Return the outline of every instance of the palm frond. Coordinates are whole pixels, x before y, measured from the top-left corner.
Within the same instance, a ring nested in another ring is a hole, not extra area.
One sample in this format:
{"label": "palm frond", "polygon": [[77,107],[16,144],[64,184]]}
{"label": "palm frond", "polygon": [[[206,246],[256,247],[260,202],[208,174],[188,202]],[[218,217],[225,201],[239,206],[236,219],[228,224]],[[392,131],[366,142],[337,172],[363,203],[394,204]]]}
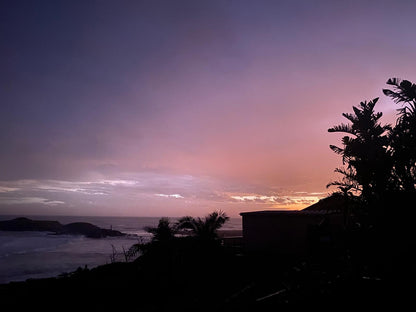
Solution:
{"label": "palm frond", "polygon": [[197,220],[194,218],[190,216],[186,216],[181,218],[177,221],[175,228],[176,227],[177,230],[187,230],[196,231],[197,225]]}
{"label": "palm frond", "polygon": [[349,113],[342,113],[342,116],[346,118],[353,123],[357,122],[358,120],[357,116],[353,114]]}
{"label": "palm frond", "polygon": [[341,155],[342,155],[344,151],[343,149],[338,147],[334,145],[331,145],[329,146],[331,150],[335,152],[336,154]]}
{"label": "palm frond", "polygon": [[343,132],[351,134],[354,134],[354,132],[351,126],[347,124],[343,124],[342,122],[342,124],[334,126],[333,127],[328,129],[328,132],[332,133],[333,132]]}
{"label": "palm frond", "polygon": [[[363,114],[364,108],[362,110],[354,106],[353,105],[353,110],[355,114],[358,118],[359,120],[360,118]],[[360,105],[364,107],[364,105],[367,103],[365,102],[361,102]],[[347,115],[349,114],[344,114]],[[353,116],[352,114],[351,116]]]}
{"label": "palm frond", "polygon": [[367,111],[372,112],[374,108],[376,103],[377,103],[379,99],[378,97],[368,102],[365,101],[360,103],[361,105],[362,103],[363,110]]}
{"label": "palm frond", "polygon": [[336,168],[334,171],[334,172],[342,174],[346,178],[349,180],[354,180],[356,179],[356,175],[354,171],[350,169],[340,168]]}
{"label": "palm frond", "polygon": [[343,145],[347,145],[354,144],[352,143],[356,140],[348,136],[343,136],[341,140],[343,144]]}
{"label": "palm frond", "polygon": [[416,85],[407,80],[402,80],[398,78],[391,78],[387,80],[387,84],[393,86],[393,90],[387,89],[383,89],[383,93],[387,96],[391,97],[397,103],[403,102],[404,103],[410,103],[416,101]]}
{"label": "palm frond", "polygon": [[220,211],[215,211],[204,217],[203,219],[199,218],[195,218],[188,216],[182,218],[178,220],[176,227],[179,230],[187,230],[193,235],[199,238],[204,239],[211,239],[216,237],[216,231],[223,226],[225,222],[229,220],[229,218],[224,211],[218,210]]}

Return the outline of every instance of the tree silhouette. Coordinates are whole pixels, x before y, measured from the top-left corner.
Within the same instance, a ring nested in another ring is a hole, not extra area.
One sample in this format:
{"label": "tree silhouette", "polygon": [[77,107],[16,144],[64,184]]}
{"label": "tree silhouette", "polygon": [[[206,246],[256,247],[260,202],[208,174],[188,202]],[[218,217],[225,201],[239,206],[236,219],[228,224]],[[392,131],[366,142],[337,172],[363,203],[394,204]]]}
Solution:
{"label": "tree silhouette", "polygon": [[416,176],[416,85],[407,80],[403,80],[396,78],[392,78],[387,81],[387,84],[393,86],[393,90],[387,89],[383,89],[384,94],[392,98],[397,103],[403,105],[398,110],[398,119],[391,135],[391,146],[394,162],[394,175],[397,189],[401,191],[415,192]]}
{"label": "tree silhouette", "polygon": [[158,223],[157,227],[152,227],[148,226],[144,228],[145,231],[152,234],[152,238],[150,242],[145,242],[141,241],[137,243],[132,245],[125,254],[128,254],[130,258],[132,258],[140,254],[146,253],[150,250],[157,248],[157,247],[169,245],[175,237],[176,232],[176,228],[173,226],[168,218],[161,218]]}
{"label": "tree silhouette", "polygon": [[[216,211],[211,213],[203,218],[195,218],[188,216],[183,217],[178,220],[176,224],[172,224],[168,218],[161,218],[156,227],[144,227],[145,230],[153,235],[149,243],[139,242],[131,246],[128,252],[131,257],[139,255],[151,254],[156,257],[167,257],[179,246],[186,246],[198,243],[201,248],[217,245],[218,234],[217,230],[222,227],[229,218],[224,211]],[[177,234],[188,234],[184,236],[174,236]]]}
{"label": "tree silhouette", "polygon": [[390,125],[380,125],[379,120],[382,116],[382,112],[374,112],[374,108],[379,98],[376,98],[368,102],[361,102],[358,108],[353,106],[353,114],[349,113],[341,114],[352,123],[350,124],[341,124],[328,129],[328,132],[339,132],[348,134],[342,138],[343,147],[332,145],[329,147],[336,153],[341,155],[344,167],[335,169],[336,173],[340,173],[344,176],[342,180],[329,183],[328,186],[334,185],[339,187],[343,193],[354,191],[362,196],[363,199],[368,200],[382,193],[385,189],[389,188],[392,167],[389,146],[389,134],[391,130]]}
{"label": "tree silhouette", "polygon": [[158,223],[158,227],[147,227],[143,228],[149,233],[153,234],[153,236],[152,241],[156,241],[163,242],[169,241],[174,238],[175,234],[175,229],[171,224],[169,219],[167,218],[161,218]]}
{"label": "tree silhouette", "polygon": [[208,240],[214,240],[218,238],[217,230],[223,226],[225,222],[229,220],[229,218],[224,211],[215,211],[204,217],[203,219],[199,218],[195,218],[188,216],[183,217],[179,219],[177,224],[177,228],[182,230],[189,231],[191,235],[192,235],[201,240],[207,241]]}

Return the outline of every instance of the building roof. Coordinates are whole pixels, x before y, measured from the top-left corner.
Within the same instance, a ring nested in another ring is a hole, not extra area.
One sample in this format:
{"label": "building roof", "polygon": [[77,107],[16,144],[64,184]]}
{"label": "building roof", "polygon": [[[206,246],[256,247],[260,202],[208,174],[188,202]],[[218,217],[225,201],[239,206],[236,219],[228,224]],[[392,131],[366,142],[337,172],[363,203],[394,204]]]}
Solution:
{"label": "building roof", "polygon": [[240,213],[241,216],[248,215],[265,215],[263,216],[272,215],[279,215],[288,214],[286,215],[293,214],[299,214],[300,212],[300,210],[266,210],[262,211],[258,211],[244,212]]}
{"label": "building roof", "polygon": [[320,200],[316,203],[302,210],[303,212],[322,211],[320,212],[331,213],[338,213],[342,212],[345,208],[347,204],[347,200],[346,197],[341,194],[337,193],[333,194]]}
{"label": "building roof", "polygon": [[252,215],[265,216],[290,215],[307,215],[326,214],[341,213],[345,207],[347,203],[345,197],[340,194],[335,193],[320,200],[316,203],[302,210],[269,210],[259,211],[243,212],[239,214],[242,216]]}
{"label": "building roof", "polygon": [[254,216],[252,215],[261,216],[291,216],[308,215],[327,214],[327,212],[325,211],[317,211],[311,210],[313,211],[297,210],[266,210],[264,211],[259,211],[243,212],[239,214],[242,216]]}

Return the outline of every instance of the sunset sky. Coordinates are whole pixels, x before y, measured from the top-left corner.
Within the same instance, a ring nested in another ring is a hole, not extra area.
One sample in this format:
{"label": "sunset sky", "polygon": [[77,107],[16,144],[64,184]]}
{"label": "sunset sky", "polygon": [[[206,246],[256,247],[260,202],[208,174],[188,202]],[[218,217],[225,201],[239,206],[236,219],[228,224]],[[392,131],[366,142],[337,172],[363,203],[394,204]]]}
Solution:
{"label": "sunset sky", "polygon": [[375,109],[384,113],[383,122],[393,122],[397,105],[381,94],[388,78],[395,77],[416,81],[416,1],[258,1],[115,1],[33,1],[7,0],[0,3],[0,214],[35,215],[55,215],[167,216],[200,215],[220,208],[233,217],[244,211],[274,209],[301,209],[330,194],[325,185],[337,177],[333,170],[342,164],[340,158],[329,149],[329,144],[339,144],[341,135],[327,133],[327,129],[343,121],[342,112],[348,112],[361,101],[381,97]]}

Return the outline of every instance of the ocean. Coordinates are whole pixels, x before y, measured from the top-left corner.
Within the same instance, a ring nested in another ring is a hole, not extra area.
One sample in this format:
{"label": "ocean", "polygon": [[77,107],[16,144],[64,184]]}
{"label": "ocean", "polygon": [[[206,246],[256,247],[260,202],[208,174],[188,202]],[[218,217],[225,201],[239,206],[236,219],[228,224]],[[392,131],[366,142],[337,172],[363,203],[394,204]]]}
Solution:
{"label": "ocean", "polygon": [[[101,217],[49,216],[24,216],[34,220],[51,220],[66,224],[74,222],[88,222],[102,228],[117,230],[130,235],[121,237],[112,237],[97,239],[71,235],[54,235],[44,232],[22,232],[0,231],[0,284],[16,281],[23,281],[28,279],[54,277],[64,273],[74,272],[78,268],[91,268],[116,261],[124,261],[124,251],[139,241],[147,241],[152,236],[143,229],[147,226],[156,226],[160,218],[146,217]],[[232,218],[223,226],[223,230],[241,230],[242,226],[241,218]],[[10,216],[0,215],[0,220],[9,220],[19,216]],[[169,218],[174,222],[176,218]]]}

